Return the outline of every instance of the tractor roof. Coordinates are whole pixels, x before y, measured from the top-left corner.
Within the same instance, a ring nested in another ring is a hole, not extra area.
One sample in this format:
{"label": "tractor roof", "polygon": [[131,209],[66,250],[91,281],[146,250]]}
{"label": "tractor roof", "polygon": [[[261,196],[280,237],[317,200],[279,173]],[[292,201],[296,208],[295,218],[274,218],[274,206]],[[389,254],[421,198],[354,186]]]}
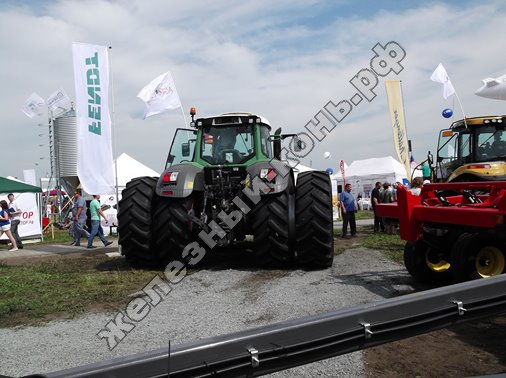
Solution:
{"label": "tractor roof", "polygon": [[491,126],[496,125],[500,125],[505,128],[506,124],[506,116],[483,116],[468,118],[463,119],[456,121],[451,124],[450,128],[455,129],[462,129],[470,126],[474,126],[491,125]]}
{"label": "tractor roof", "polygon": [[258,123],[266,125],[270,130],[270,125],[268,120],[260,115],[256,115],[251,113],[243,112],[232,112],[228,113],[225,113],[215,116],[203,118],[198,118],[195,122],[193,126],[195,127],[210,126],[224,126],[241,125],[245,125],[254,123]]}

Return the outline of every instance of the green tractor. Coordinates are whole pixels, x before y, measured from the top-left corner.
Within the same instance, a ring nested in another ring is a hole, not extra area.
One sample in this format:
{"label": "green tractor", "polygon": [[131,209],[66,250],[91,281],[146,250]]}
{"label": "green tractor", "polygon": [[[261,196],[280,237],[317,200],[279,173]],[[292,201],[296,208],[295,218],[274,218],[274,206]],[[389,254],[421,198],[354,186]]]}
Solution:
{"label": "green tractor", "polygon": [[188,246],[196,244],[210,254],[214,248],[227,247],[252,238],[252,243],[241,243],[237,245],[250,245],[258,266],[287,267],[297,265],[305,268],[318,269],[330,267],[333,261],[333,242],[332,195],[330,179],[326,172],[314,171],[299,173],[296,183],[293,168],[281,159],[283,139],[290,137],[296,152],[304,144],[295,134],[281,135],[281,128],[271,135],[271,128],[266,118],[248,113],[227,113],[214,117],[194,119],[195,112],[192,107],[192,129],[177,129],[170,150],[165,169],[160,177],[140,177],[128,182],[118,206],[118,233],[122,253],[131,264],[138,266],[157,266],[188,257]]}

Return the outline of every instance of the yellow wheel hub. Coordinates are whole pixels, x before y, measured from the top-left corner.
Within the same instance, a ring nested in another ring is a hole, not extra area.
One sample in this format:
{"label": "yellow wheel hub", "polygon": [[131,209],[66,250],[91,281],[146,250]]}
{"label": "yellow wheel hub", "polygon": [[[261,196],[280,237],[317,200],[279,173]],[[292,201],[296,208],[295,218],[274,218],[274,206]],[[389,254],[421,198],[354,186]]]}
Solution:
{"label": "yellow wheel hub", "polygon": [[494,246],[488,246],[481,249],[478,253],[475,260],[476,270],[479,275],[480,276],[485,278],[495,276],[503,273],[506,264],[504,255],[500,249]]}

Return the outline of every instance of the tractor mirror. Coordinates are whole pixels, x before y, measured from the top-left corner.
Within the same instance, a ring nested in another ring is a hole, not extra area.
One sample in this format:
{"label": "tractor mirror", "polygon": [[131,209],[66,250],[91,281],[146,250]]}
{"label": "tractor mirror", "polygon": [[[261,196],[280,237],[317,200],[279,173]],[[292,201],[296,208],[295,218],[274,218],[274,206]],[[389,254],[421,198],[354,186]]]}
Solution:
{"label": "tractor mirror", "polygon": [[188,143],[183,143],[182,146],[182,155],[183,157],[187,157],[190,156],[190,144]]}
{"label": "tractor mirror", "polygon": [[295,136],[293,141],[294,143],[294,152],[298,152],[302,151],[303,147],[303,143],[301,139],[296,136]]}

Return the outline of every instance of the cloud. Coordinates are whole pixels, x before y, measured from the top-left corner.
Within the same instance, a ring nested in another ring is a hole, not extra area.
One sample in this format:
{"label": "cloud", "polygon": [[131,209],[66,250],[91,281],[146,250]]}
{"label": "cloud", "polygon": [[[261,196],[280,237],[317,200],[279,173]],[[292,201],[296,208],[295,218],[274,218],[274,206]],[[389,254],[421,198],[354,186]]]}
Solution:
{"label": "cloud", "polygon": [[[422,160],[427,150],[435,150],[439,129],[449,125],[440,115],[443,108],[451,106],[460,117],[458,106],[442,99],[440,86],[427,78],[439,62],[444,63],[468,116],[503,112],[504,103],[479,98],[473,94],[484,77],[504,74],[503,38],[500,31],[506,20],[506,12],[501,2],[413,2],[400,9],[382,7],[382,1],[360,10],[353,2],[289,1],[239,3],[225,0],[204,4],[200,2],[68,0],[18,6],[15,2],[0,5],[0,33],[8,37],[0,40],[3,57],[0,63],[2,85],[0,90],[3,112],[4,133],[11,130],[5,152],[17,157],[0,168],[0,175],[21,175],[22,169],[32,168],[35,161],[39,161],[41,137],[37,123],[45,123],[45,117],[30,121],[20,110],[25,99],[34,91],[45,97],[61,86],[73,97],[71,42],[85,42],[110,46],[114,89],[115,155],[126,152],[154,169],[162,170],[174,129],[185,125],[180,111],[173,111],[142,121],[143,103],[135,97],[142,87],[159,74],[171,69],[186,113],[190,106],[196,106],[200,116],[239,110],[264,114],[276,128],[282,126],[285,131],[298,132],[330,100],[349,99],[356,91],[348,81],[362,68],[368,67],[374,44],[395,40],[406,49],[405,69],[397,77],[402,80],[408,131],[417,160]],[[325,170],[330,163],[336,172],[339,159],[352,160],[376,156],[395,155],[386,103],[384,84],[381,78],[373,102],[362,102],[303,162]],[[332,151],[333,161],[324,160],[319,151]],[[40,175],[49,170],[47,149],[44,169],[37,170]]]}

